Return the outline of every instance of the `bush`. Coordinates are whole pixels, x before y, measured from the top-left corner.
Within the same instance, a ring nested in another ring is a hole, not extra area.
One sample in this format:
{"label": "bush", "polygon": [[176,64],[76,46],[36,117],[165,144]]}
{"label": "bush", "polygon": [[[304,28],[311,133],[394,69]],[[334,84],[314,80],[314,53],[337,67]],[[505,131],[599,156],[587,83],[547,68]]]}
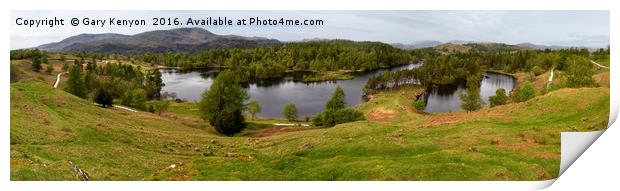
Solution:
{"label": "bush", "polygon": [[155,113],[155,108],[152,104],[148,106],[148,111],[151,113]]}
{"label": "bush", "polygon": [[285,118],[289,121],[297,121],[298,116],[298,112],[297,108],[295,104],[288,104],[284,107],[283,112],[283,114]]}
{"label": "bush", "polygon": [[157,113],[159,115],[164,112],[168,110],[170,103],[170,101],[168,100],[162,99],[154,102],[152,106],[154,107],[154,109]]}
{"label": "bush", "polygon": [[528,100],[534,97],[535,97],[535,91],[531,82],[527,81],[517,90],[516,96],[516,100],[519,102],[527,101]]}
{"label": "bush", "polygon": [[532,66],[531,72],[536,76],[540,75],[544,73],[544,70],[542,69],[538,66],[534,66],[533,68]]}
{"label": "bush", "polygon": [[346,108],[345,109],[335,110],[327,110],[319,114],[312,118],[312,123],[316,126],[322,126],[331,127],[340,124],[354,121],[363,120],[364,120],[364,114],[354,109]]}
{"label": "bush", "polygon": [[251,114],[251,118],[254,119],[257,113],[261,112],[261,108],[260,104],[257,100],[253,99],[249,102],[247,110]]}
{"label": "bush", "polygon": [[47,74],[51,74],[54,70],[53,65],[51,64],[47,64],[46,71]]}
{"label": "bush", "polygon": [[147,98],[146,91],[140,88],[129,91],[126,91],[122,97],[120,102],[124,105],[130,106],[141,109],[146,109],[145,104],[147,100]]}
{"label": "bush", "polygon": [[490,107],[498,106],[499,105],[503,105],[507,103],[508,99],[508,97],[507,97],[504,89],[502,88],[500,88],[496,90],[496,94],[495,96],[491,96],[489,97]]}
{"label": "bush", "polygon": [[567,79],[565,83],[567,87],[574,87],[572,88],[581,87],[592,87],[597,85],[596,81],[591,77],[594,73],[593,68],[593,64],[589,62],[589,60],[581,56],[572,56],[567,59],[567,66],[566,73]]}
{"label": "bush", "polygon": [[36,72],[40,71],[42,68],[41,62],[42,64],[42,62],[40,57],[34,57],[32,60],[32,62],[31,69]]}
{"label": "bush", "polygon": [[106,88],[101,87],[103,88],[99,88],[95,91],[94,100],[95,102],[99,104],[103,107],[107,107],[112,106],[113,97],[112,96],[106,89]]}
{"label": "bush", "polygon": [[423,111],[425,109],[426,105],[426,104],[423,99],[417,99],[417,100],[413,102],[414,107],[419,111]]}

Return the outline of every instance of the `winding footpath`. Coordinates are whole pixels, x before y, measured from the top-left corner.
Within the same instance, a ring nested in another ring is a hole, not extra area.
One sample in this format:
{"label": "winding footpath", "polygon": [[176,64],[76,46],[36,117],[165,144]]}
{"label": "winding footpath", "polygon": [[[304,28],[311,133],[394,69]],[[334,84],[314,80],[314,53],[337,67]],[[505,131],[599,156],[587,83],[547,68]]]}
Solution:
{"label": "winding footpath", "polygon": [[550,73],[550,77],[549,77],[547,85],[547,89],[549,89],[552,83],[554,75],[554,68],[552,68]]}
{"label": "winding footpath", "polygon": [[602,68],[610,69],[610,68],[597,63],[598,62],[596,62],[592,60],[590,60],[591,62],[592,63]]}
{"label": "winding footpath", "polygon": [[[62,72],[57,75],[57,78],[53,86],[53,88],[57,89],[60,82],[60,79],[61,75],[69,73],[67,72]],[[113,106],[111,107],[118,108],[132,112],[138,112],[138,111],[127,107],[115,105],[111,105]],[[100,104],[94,103],[92,104],[98,105]]]}
{"label": "winding footpath", "polygon": [[69,72],[61,72],[63,73],[59,73],[57,76],[57,78],[53,86],[53,88],[57,88],[59,84],[61,75],[68,73]]}

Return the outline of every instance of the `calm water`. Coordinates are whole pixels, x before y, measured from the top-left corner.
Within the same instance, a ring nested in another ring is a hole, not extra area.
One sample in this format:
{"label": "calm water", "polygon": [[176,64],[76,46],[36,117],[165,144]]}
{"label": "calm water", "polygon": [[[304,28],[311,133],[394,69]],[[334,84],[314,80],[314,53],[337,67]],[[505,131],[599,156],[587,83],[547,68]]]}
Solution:
{"label": "calm water", "polygon": [[[460,81],[453,85],[443,85],[430,87],[426,93],[422,95],[425,100],[427,106],[424,111],[431,113],[440,112],[461,111],[460,91],[465,91],[466,89],[464,81]],[[502,74],[489,72],[485,72],[480,89],[480,94],[485,104],[489,104],[488,100],[490,96],[494,96],[497,89],[501,88],[505,89],[508,95],[513,88],[516,80],[510,76]]]}
{"label": "calm water", "polygon": [[[369,78],[375,75],[379,75],[386,71],[394,71],[419,67],[421,64],[411,64],[407,65],[394,67],[393,68],[358,74],[355,75],[354,79],[348,80],[308,83],[304,83],[294,79],[296,77],[288,77],[274,81],[268,81],[250,84],[246,89],[251,99],[257,99],[261,105],[262,110],[257,116],[272,118],[282,118],[282,111],[285,105],[291,103],[296,104],[301,119],[307,116],[311,116],[323,110],[326,101],[330,98],[332,93],[338,85],[345,91],[346,95],[345,99],[348,107],[353,107],[363,102],[362,93],[362,89]],[[216,71],[194,71],[184,72],[172,69],[162,69],[162,79],[165,84],[161,92],[175,92],[179,98],[188,100],[197,101],[201,100],[201,94],[211,86],[216,75]]]}
{"label": "calm water", "polygon": [[[283,79],[266,81],[250,84],[246,88],[250,97],[259,101],[263,109],[257,116],[272,118],[282,118],[282,110],[285,105],[291,103],[296,104],[301,119],[307,116],[311,116],[323,110],[326,101],[330,98],[332,93],[338,85],[345,91],[346,95],[345,99],[348,107],[353,107],[363,102],[362,93],[362,88],[370,77],[381,74],[386,71],[394,71],[419,67],[422,64],[412,64],[358,74],[353,79],[349,80],[309,83],[300,82],[296,77],[290,76]],[[167,92],[174,92],[182,99],[197,101],[201,100],[201,94],[211,86],[218,71],[191,71],[187,72],[171,69],[162,69],[162,78],[165,85],[161,90]],[[465,90],[464,83],[460,82],[455,85],[434,86],[429,88],[428,92],[422,95],[427,103],[426,112],[447,112],[460,110],[460,91]],[[482,99],[488,104],[488,97],[494,95],[496,89],[503,88],[509,93],[512,89],[515,82],[511,76],[493,73],[485,73],[480,88]]]}

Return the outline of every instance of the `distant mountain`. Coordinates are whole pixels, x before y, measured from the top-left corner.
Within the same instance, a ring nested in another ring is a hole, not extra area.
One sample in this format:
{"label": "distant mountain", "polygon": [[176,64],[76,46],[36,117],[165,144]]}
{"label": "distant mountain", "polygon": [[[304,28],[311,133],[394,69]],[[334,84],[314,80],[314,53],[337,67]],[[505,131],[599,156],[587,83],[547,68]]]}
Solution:
{"label": "distant mountain", "polygon": [[[521,43],[514,45],[516,46],[533,49],[543,50],[545,49],[549,49],[554,50],[571,48],[570,46],[566,46],[550,45],[551,46],[545,45],[540,45],[527,42],[523,43]],[[594,48],[585,47],[581,46],[576,48],[585,48],[592,49]]]}
{"label": "distant mountain", "polygon": [[451,43],[447,43],[438,45],[433,48],[434,50],[445,54],[454,53],[463,53],[472,51],[477,52],[505,52],[516,51],[520,50],[531,49],[532,48],[523,47],[501,43],[485,42],[467,42],[461,41],[463,42]]}
{"label": "distant mountain", "polygon": [[38,49],[52,51],[60,51],[64,49],[66,47],[76,43],[86,43],[100,40],[113,39],[120,39],[125,38],[130,36],[126,35],[112,33],[106,33],[102,34],[82,34],[70,37],[63,40],[59,42],[44,44],[37,47]]}
{"label": "distant mountain", "polygon": [[452,40],[447,43],[461,45],[473,43],[478,43],[474,41],[458,40]]}
{"label": "distant mountain", "polygon": [[415,42],[408,44],[399,43],[395,43],[391,44],[392,46],[403,49],[412,49],[423,48],[427,48],[436,46],[440,44],[442,44],[442,42],[438,41],[415,41]]}
{"label": "distant mountain", "polygon": [[72,52],[81,51],[104,52],[122,52],[131,53],[154,52],[184,52],[188,53],[215,48],[240,48],[253,47],[265,45],[279,44],[281,41],[260,37],[247,37],[232,35],[219,35],[212,33],[205,29],[201,28],[176,28],[178,29],[152,31],[141,33],[134,35],[126,35],[107,33],[109,34],[82,34],[65,39],[59,42],[46,44],[42,45],[36,48],[43,50]]}
{"label": "distant mountain", "polygon": [[468,52],[471,48],[470,46],[462,45],[461,44],[445,43],[446,44],[441,44],[434,47],[433,49],[436,51],[444,53],[463,53]]}

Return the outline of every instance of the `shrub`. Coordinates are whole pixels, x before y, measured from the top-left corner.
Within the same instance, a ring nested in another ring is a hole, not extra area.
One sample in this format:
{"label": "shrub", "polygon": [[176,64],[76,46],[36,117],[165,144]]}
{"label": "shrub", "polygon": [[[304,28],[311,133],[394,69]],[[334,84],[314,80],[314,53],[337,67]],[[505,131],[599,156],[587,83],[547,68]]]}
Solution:
{"label": "shrub", "polygon": [[295,104],[288,104],[284,107],[283,112],[283,114],[285,118],[289,121],[297,121],[298,116],[298,112],[297,108]]}
{"label": "shrub", "polygon": [[544,70],[542,69],[538,66],[534,66],[533,68],[532,66],[531,72],[536,76],[540,75],[544,73]]}
{"label": "shrub", "polygon": [[140,88],[129,91],[126,91],[123,95],[121,99],[121,103],[124,105],[130,106],[141,109],[146,109],[145,104],[148,98],[147,99],[146,91]]}
{"label": "shrub", "polygon": [[161,99],[162,100],[158,100],[153,103],[154,110],[156,111],[158,115],[162,115],[160,114],[168,110],[170,103],[170,101],[169,100]]}
{"label": "shrub", "polygon": [[425,109],[426,105],[426,104],[423,99],[417,99],[417,100],[413,102],[414,107],[419,111],[423,111]]}
{"label": "shrub", "polygon": [[46,71],[47,74],[51,74],[54,70],[53,65],[51,64],[47,64]]}
{"label": "shrub", "polygon": [[155,113],[155,108],[152,104],[148,106],[148,111],[151,113]]}
{"label": "shrub", "polygon": [[527,81],[517,90],[516,96],[516,100],[519,102],[527,101],[528,100],[534,97],[535,97],[535,91],[531,82]]}
{"label": "shrub", "polygon": [[498,106],[499,105],[503,105],[507,103],[508,99],[508,97],[507,97],[504,89],[502,88],[500,88],[496,90],[496,94],[495,96],[491,96],[489,97],[490,107]]}
{"label": "shrub", "polygon": [[107,107],[112,106],[113,97],[112,96],[106,89],[107,88],[100,87],[102,88],[98,88],[95,92],[94,99],[95,102],[99,104],[103,107]]}
{"label": "shrub", "polygon": [[335,110],[327,110],[319,114],[312,118],[312,123],[316,126],[323,126],[330,127],[334,126],[338,124],[344,123],[361,120],[365,120],[364,119],[363,113],[360,112],[354,109],[346,108],[345,109]]}
{"label": "shrub", "polygon": [[260,104],[257,100],[253,99],[249,102],[248,107],[248,111],[251,115],[252,119],[254,119],[257,113],[261,112],[261,108]]}
{"label": "shrub", "polygon": [[591,87],[597,85],[596,81],[591,77],[594,73],[593,68],[593,64],[589,62],[589,60],[581,56],[572,56],[567,59],[567,65],[566,74],[567,78],[566,83],[567,87]]}
{"label": "shrub", "polygon": [[32,62],[31,69],[36,72],[40,71],[42,68],[41,62],[42,64],[42,62],[40,57],[34,57],[32,60]]}

